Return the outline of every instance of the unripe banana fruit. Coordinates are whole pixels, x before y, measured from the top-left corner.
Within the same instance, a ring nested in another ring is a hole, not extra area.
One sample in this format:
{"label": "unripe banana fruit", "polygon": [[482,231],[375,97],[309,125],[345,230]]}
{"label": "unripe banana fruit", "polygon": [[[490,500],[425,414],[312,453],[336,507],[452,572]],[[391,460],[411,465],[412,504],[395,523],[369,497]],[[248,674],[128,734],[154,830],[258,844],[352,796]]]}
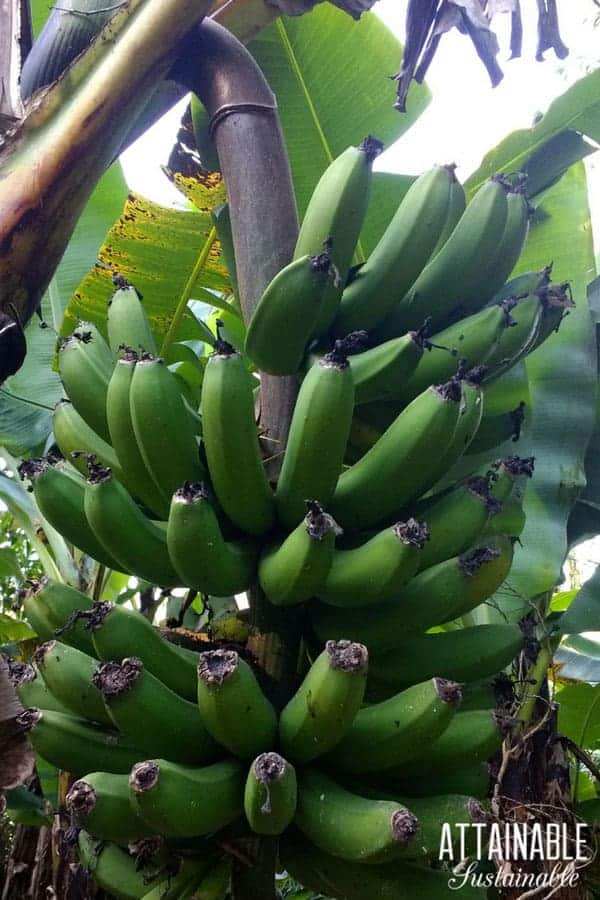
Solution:
{"label": "unripe banana fruit", "polygon": [[354,400],[353,377],[343,342],[336,342],[335,348],[311,367],[303,381],[296,400],[275,497],[278,517],[287,529],[293,528],[304,518],[306,501],[312,498],[327,509],[339,478],[352,420]]}
{"label": "unripe banana fruit", "polygon": [[345,789],[316,769],[309,768],[304,771],[299,780],[298,801],[295,822],[305,835],[321,850],[346,860],[371,863],[384,862],[407,853],[418,831],[418,820],[407,808],[393,801],[377,800],[362,797]]}
{"label": "unripe banana fruit", "polygon": [[203,722],[214,739],[233,754],[243,759],[250,759],[273,746],[277,727],[277,717],[274,709],[263,693],[250,666],[235,651],[222,649],[201,654],[198,666],[198,704]]}
{"label": "unripe banana fruit", "polygon": [[246,335],[245,348],[246,352],[260,370],[276,375],[293,374],[298,371],[322,310],[323,296],[330,287],[335,277],[329,252],[325,250],[315,256],[303,256],[295,260],[279,272],[267,287],[250,321]]}
{"label": "unripe banana fruit", "polygon": [[[226,341],[216,340],[214,353],[208,358],[202,388],[202,401],[203,441],[212,483],[217,498],[224,511],[234,524],[249,534],[260,535],[269,530],[274,523],[275,515],[273,495],[263,467],[255,420],[252,379],[241,356]],[[181,479],[175,487],[180,487],[185,479]]]}
{"label": "unripe banana fruit", "polygon": [[81,321],[72,335],[62,341],[58,354],[58,366],[61,379],[67,395],[77,411],[91,428],[105,440],[110,439],[106,411],[106,398],[108,385],[114,365],[112,352],[95,326]]}
{"label": "unripe banana fruit", "polygon": [[128,774],[113,774],[105,772],[90,773],[73,783],[65,798],[65,804],[67,811],[79,826],[83,827],[94,838],[124,844],[149,836],[154,833],[135,813],[131,807],[129,796]]}
{"label": "unripe banana fruit", "polygon": [[239,817],[243,811],[245,772],[240,762],[232,760],[223,761],[204,768],[191,768],[160,760],[141,762],[133,766],[129,777],[130,797],[133,808],[149,827],[165,837],[195,837],[205,835],[219,830]]}
{"label": "unripe banana fruit", "polygon": [[279,738],[285,756],[298,764],[308,763],[334,748],[349,730],[363,702],[367,676],[368,652],[363,645],[341,640],[327,642],[325,649],[314,662],[301,685],[281,713],[279,724]]}
{"label": "unripe banana fruit", "polygon": [[135,288],[129,284],[118,289],[113,295],[108,305],[107,325],[109,342],[113,352],[117,353],[123,345],[131,348],[137,352],[145,352],[151,354],[156,354],[157,348],[143,304]]}
{"label": "unripe banana fruit", "polygon": [[34,658],[43,679],[49,690],[65,704],[71,713],[107,726],[112,727],[113,723],[105,708],[102,695],[91,681],[98,664],[96,659],[72,647],[53,640],[44,643],[35,651]]}
{"label": "unripe banana fruit", "polygon": [[291,606],[304,602],[317,594],[324,583],[332,565],[335,539],[340,530],[332,518],[326,513],[316,501],[308,501],[306,505],[308,509],[305,518],[282,542],[268,545],[264,551],[259,562],[258,571],[260,585],[271,602],[278,606]]}
{"label": "unripe banana fruit", "polygon": [[297,785],[296,774],[293,766],[277,753],[271,752],[262,754],[255,759],[249,769],[244,796],[244,809],[249,825],[255,833],[265,835],[279,835],[288,827],[295,815],[297,803]]}
{"label": "unripe banana fruit", "polygon": [[462,699],[461,685],[437,677],[412,687],[380,703],[365,707],[359,711],[345,736],[326,757],[331,769],[343,772],[375,772],[402,765],[407,761],[419,756],[425,746],[430,746],[449,726]]}
{"label": "unripe banana fruit", "polygon": [[201,764],[210,762],[219,756],[219,749],[207,731],[195,705],[180,697],[144,668],[142,661],[136,657],[129,657],[120,662],[105,662],[96,669],[93,676],[93,684],[103,699],[108,715],[119,731],[133,739],[144,753],[168,758],[176,762]]}

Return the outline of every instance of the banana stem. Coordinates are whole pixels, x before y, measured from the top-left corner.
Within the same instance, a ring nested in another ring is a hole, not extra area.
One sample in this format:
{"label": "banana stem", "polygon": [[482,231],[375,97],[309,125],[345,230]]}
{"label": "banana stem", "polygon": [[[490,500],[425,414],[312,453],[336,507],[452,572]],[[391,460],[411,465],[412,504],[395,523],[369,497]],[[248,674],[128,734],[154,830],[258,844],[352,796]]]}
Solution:
{"label": "banana stem", "polygon": [[[288,160],[274,97],[260,70],[244,46],[232,35],[214,22],[205,21],[193,34],[194,53],[187,53],[178,75],[200,98],[211,116],[211,127],[228,193],[240,303],[244,321],[248,323],[266,287],[278,271],[291,260],[298,233],[298,219]],[[293,693],[302,632],[300,614],[288,609],[283,611],[271,605],[257,585],[250,592],[252,628],[247,647],[255,657],[264,675],[264,687],[273,703],[280,708]],[[259,419],[269,456],[280,456],[285,446],[298,386],[296,377],[277,378],[261,374]],[[234,866],[232,888],[234,900],[250,900],[256,896],[274,900],[277,847],[273,839],[257,839],[253,844],[254,866]]]}
{"label": "banana stem", "polygon": [[542,645],[536,661],[527,674],[527,681],[524,687],[521,705],[518,713],[519,729],[522,734],[527,729],[533,718],[535,708],[540,696],[540,689],[547,676],[548,669],[550,665],[552,657],[552,652],[547,642]]}

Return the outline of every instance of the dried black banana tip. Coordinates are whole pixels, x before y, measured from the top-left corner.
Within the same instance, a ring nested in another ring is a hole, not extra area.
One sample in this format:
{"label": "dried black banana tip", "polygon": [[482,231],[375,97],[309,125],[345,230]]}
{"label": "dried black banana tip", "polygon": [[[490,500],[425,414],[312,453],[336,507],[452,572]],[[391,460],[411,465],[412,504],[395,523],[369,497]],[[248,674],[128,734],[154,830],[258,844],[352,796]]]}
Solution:
{"label": "dried black banana tip", "polygon": [[478,547],[462,555],[459,559],[459,567],[462,574],[468,577],[474,575],[481,567],[499,556],[501,552],[497,549],[492,547]]}
{"label": "dried black banana tip", "polygon": [[17,471],[19,478],[23,481],[27,479],[33,482],[40,475],[47,470],[50,464],[49,460],[44,457],[27,460],[23,460],[17,467]]}
{"label": "dried black banana tip", "polygon": [[538,287],[535,292],[540,299],[545,309],[552,310],[562,309],[567,310],[576,306],[572,296],[572,291],[568,282],[564,282],[559,284],[544,284]]}
{"label": "dried black banana tip", "polygon": [[325,648],[329,658],[330,668],[352,673],[358,673],[366,670],[368,663],[368,651],[365,645],[347,640],[330,640],[326,642]]}
{"label": "dried black banana tip", "polygon": [[490,180],[501,186],[505,191],[507,193],[511,193],[513,185],[509,177],[502,173],[497,173],[492,175]]}
{"label": "dried black banana tip", "polygon": [[222,685],[225,680],[236,672],[239,664],[239,657],[237,651],[222,649],[212,651],[208,651],[201,654],[197,669],[199,678],[207,685]]}
{"label": "dried black banana tip", "polygon": [[348,356],[362,352],[370,346],[371,342],[369,334],[366,330],[357,330],[350,333],[343,338],[335,341],[334,351],[337,350],[343,355]]}
{"label": "dried black banana tip", "polygon": [[29,732],[33,730],[37,724],[41,721],[43,714],[42,710],[34,707],[26,709],[15,718],[15,721],[19,729],[25,732]]}
{"label": "dried black banana tip", "polygon": [[175,492],[174,499],[178,502],[189,504],[202,501],[207,501],[209,498],[209,493],[207,488],[203,482],[192,482],[186,481],[182,487]]}
{"label": "dried black banana tip", "polygon": [[118,272],[114,272],[112,278],[112,282],[114,286],[118,289],[126,289],[134,287],[122,274]]}
{"label": "dried black banana tip", "polygon": [[97,668],[92,677],[92,681],[95,687],[100,690],[105,700],[120,696],[130,690],[143,673],[144,667],[141,659],[134,657],[124,659],[121,663],[115,662],[104,662]]}
{"label": "dried black banana tip", "polygon": [[65,798],[65,802],[66,808],[70,815],[76,818],[87,818],[96,806],[97,798],[96,789],[91,785],[82,779],[75,782],[68,792]]}
{"label": "dried black banana tip", "polygon": [[384,150],[384,144],[378,139],[373,136],[369,135],[361,142],[358,149],[364,153],[371,164]]}
{"label": "dried black banana tip", "polygon": [[35,670],[31,664],[14,660],[10,657],[3,657],[7,660],[8,666],[8,676],[13,686],[18,687],[24,684],[29,683],[35,680],[37,676]]}
{"label": "dried black banana tip", "polygon": [[214,348],[212,356],[224,356],[226,357],[236,355],[236,350],[231,344],[221,337],[221,333],[224,327],[224,322],[220,319],[216,319],[216,329],[217,335],[213,345]]}
{"label": "dried black banana tip", "polygon": [[430,539],[430,533],[427,523],[419,521],[411,517],[407,521],[395,523],[392,528],[395,535],[403,544],[415,546],[420,549],[424,547],[426,542]]}
{"label": "dried black banana tip", "polygon": [[461,374],[461,380],[470,385],[476,387],[481,385],[488,372],[488,368],[482,364],[478,366],[472,367]]}
{"label": "dried black banana tip", "polygon": [[[90,611],[85,610],[74,614],[73,618],[74,622],[67,622],[62,630],[66,630],[72,624],[79,619],[85,619],[87,629],[92,631],[102,626],[106,618],[112,611],[115,607],[115,604],[109,601],[96,601]],[[59,629],[54,633],[59,635]]]}
{"label": "dried black banana tip", "polygon": [[410,810],[403,808],[394,812],[391,817],[391,828],[394,841],[401,844],[406,844],[413,840],[418,831],[419,825],[419,820]]}
{"label": "dried black banana tip", "polygon": [[91,485],[99,484],[110,481],[113,476],[112,470],[108,467],[103,466],[96,462],[96,458],[94,454],[86,454],[77,452],[72,455],[82,455],[86,457],[86,462],[88,470],[88,475],[87,482]]}
{"label": "dried black banana tip", "polygon": [[165,839],[161,836],[155,836],[143,838],[128,843],[127,848],[130,856],[134,858],[139,868],[143,868],[155,858],[158,853],[164,850],[165,844]]}
{"label": "dried black banana tip", "polygon": [[335,521],[331,515],[325,512],[319,503],[315,500],[306,500],[306,514],[304,520],[307,532],[312,539],[317,540],[321,540],[332,531],[337,535],[341,534],[342,530]]}
{"label": "dried black banana tip", "polygon": [[431,349],[432,346],[426,337],[430,334],[432,321],[431,317],[427,317],[419,329],[409,332],[409,336],[418,348],[422,350]]}
{"label": "dried black banana tip", "polygon": [[535,462],[535,457],[522,457],[515,455],[496,461],[493,466],[497,470],[503,468],[511,475],[515,477],[523,476],[531,478],[534,474]]}
{"label": "dried black banana tip", "polygon": [[317,273],[328,274],[333,264],[329,245],[326,244],[322,252],[316,255],[309,257],[312,268]]}
{"label": "dried black banana tip", "polygon": [[324,367],[332,368],[336,368],[341,370],[345,369],[350,365],[347,356],[348,352],[346,348],[345,339],[340,339],[335,341],[333,348],[319,360],[319,364]]}
{"label": "dried black banana tip", "polygon": [[129,784],[132,790],[138,793],[143,793],[150,790],[155,787],[158,782],[160,774],[160,768],[157,762],[153,761],[144,761],[134,765],[130,773],[129,780]]}
{"label": "dried black banana tip", "polygon": [[458,377],[454,377],[444,384],[434,386],[434,390],[445,400],[453,402],[459,402],[462,396],[461,379]]}
{"label": "dried black banana tip", "polygon": [[34,663],[39,667],[44,667],[47,655],[53,651],[57,644],[56,640],[49,640],[40,645],[36,650],[33,656]]}
{"label": "dried black banana tip", "polygon": [[472,476],[467,479],[465,483],[469,491],[474,494],[482,500],[486,509],[490,515],[494,515],[500,512],[502,508],[502,503],[490,493],[490,478],[487,474],[486,476]]}
{"label": "dried black banana tip", "polygon": [[271,785],[281,780],[287,772],[288,765],[285,759],[275,752],[267,752],[259,755],[253,763],[254,774],[258,782],[263,785]]}
{"label": "dried black banana tip", "polygon": [[433,680],[436,693],[442,702],[456,706],[462,702],[463,696],[463,685],[457,682],[437,677],[436,676]]}
{"label": "dried black banana tip", "polygon": [[518,297],[511,297],[501,301],[499,304],[504,313],[504,319],[506,327],[512,327],[516,326],[517,322],[511,314],[512,310],[518,305]]}
{"label": "dried black banana tip", "polygon": [[140,352],[137,351],[133,348],[125,344],[121,344],[118,348],[119,356],[119,361],[126,363],[136,364],[140,360],[144,351]]}

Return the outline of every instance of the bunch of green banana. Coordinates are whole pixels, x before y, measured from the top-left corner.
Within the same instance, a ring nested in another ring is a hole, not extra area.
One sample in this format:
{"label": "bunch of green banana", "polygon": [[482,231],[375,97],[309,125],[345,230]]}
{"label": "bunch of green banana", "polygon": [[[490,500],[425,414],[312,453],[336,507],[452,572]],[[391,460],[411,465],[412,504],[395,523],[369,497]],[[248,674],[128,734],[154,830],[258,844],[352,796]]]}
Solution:
{"label": "bunch of green banana", "polygon": [[[523,360],[555,332],[571,302],[567,285],[550,282],[551,268],[511,276],[527,238],[530,211],[523,177],[494,176],[467,202],[452,166],[437,166],[413,182],[367,261],[361,239],[378,141],[345,150],[326,170],[308,205],[292,261],[273,277],[235,348],[218,332],[204,370],[198,411],[185,385],[162,359],[139,293],[122,280],[99,326],[82,322],[61,345],[57,362],[67,398],[54,411],[54,440],[61,453],[22,464],[42,514],[70,543],[103,565],[165,589],[180,588],[221,599],[248,592],[250,603],[272,603],[271,615],[302,630],[295,689],[277,708],[249,646],[222,642],[198,655],[170,644],[142,613],[47,580],[26,593],[24,613],[43,642],[31,665],[11,662],[11,675],[24,706],[19,723],[43,759],[78,776],[66,799],[67,811],[80,831],[80,857],[97,882],[117,896],[204,896],[211,878],[223,897],[231,863],[214,850],[213,834],[228,826],[281,841],[281,863],[305,884],[334,897],[449,897],[446,877],[428,868],[442,817],[467,821],[489,790],[487,763],[502,743],[491,682],[523,649],[525,636],[517,624],[464,624],[470,612],[491,598],[510,573],[514,542],[524,530],[524,485],[533,473],[533,459],[501,455],[497,448],[525,427],[528,393]],[[256,403],[262,375],[296,377],[300,384],[285,446],[267,444]],[[122,845],[154,834],[193,850],[170,883],[163,873],[143,888]],[[218,231],[228,242],[227,210],[218,214]],[[470,476],[466,454],[486,454]]]}

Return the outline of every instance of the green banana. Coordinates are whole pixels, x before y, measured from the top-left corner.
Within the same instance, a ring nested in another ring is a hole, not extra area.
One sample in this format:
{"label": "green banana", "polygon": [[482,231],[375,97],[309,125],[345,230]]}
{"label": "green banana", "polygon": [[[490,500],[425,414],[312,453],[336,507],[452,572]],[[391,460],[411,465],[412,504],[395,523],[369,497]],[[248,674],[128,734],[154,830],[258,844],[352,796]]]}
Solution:
{"label": "green banana", "polygon": [[454,177],[451,179],[449,200],[447,216],[441,233],[437,243],[430,257],[432,260],[443,247],[451,235],[462,216],[466,208],[466,196],[463,186],[454,174],[455,164],[447,168],[452,169]]}
{"label": "green banana", "polygon": [[165,837],[193,837],[205,835],[219,830],[239,817],[243,811],[245,770],[239,761],[227,760],[202,768],[192,768],[161,760],[141,762],[133,766],[129,779],[131,803],[135,812],[145,821],[148,826]]}
{"label": "green banana", "polygon": [[296,400],[275,497],[278,517],[287,528],[295,528],[305,515],[305,501],[310,497],[327,508],[339,477],[352,420],[354,397],[352,372],[345,351],[345,343],[337,341],[334,349],[310,368],[302,383]]}
{"label": "green banana", "polygon": [[525,479],[533,477],[535,457],[521,457],[514,455],[497,460],[490,469],[490,491],[494,497],[503,502],[509,499],[515,490],[523,487]]}
{"label": "green banana", "polygon": [[188,482],[173,495],[167,529],[167,544],[171,561],[183,584],[197,591],[215,596],[230,596],[246,590],[256,580],[257,560],[257,547],[251,541],[225,541],[216,515],[210,502],[208,492],[204,485]]}
{"label": "green banana", "polygon": [[394,772],[401,779],[430,772],[448,774],[467,770],[487,761],[501,747],[502,735],[494,711],[488,709],[459,712],[444,731],[437,738],[418,747],[413,745],[413,754],[402,763]]}
{"label": "green banana", "polygon": [[217,499],[232,522],[248,534],[260,535],[272,528],[275,516],[273,495],[263,467],[255,420],[252,380],[240,355],[236,353],[231,345],[219,339],[215,343],[215,352],[208,358],[202,388],[203,441],[212,482]]}
{"label": "green banana", "polygon": [[309,768],[300,775],[298,789],[298,803],[294,821],[303,833],[321,850],[346,860],[370,863],[385,862],[410,852],[419,826],[417,818],[404,806],[392,801],[370,799],[350,792],[316,769]]}
{"label": "green banana", "polygon": [[249,769],[244,795],[244,810],[250,827],[255,833],[265,835],[279,835],[288,827],[295,815],[297,803],[297,779],[293,766],[277,753],[271,752],[262,754],[255,759]]}
{"label": "green banana", "polygon": [[471,302],[465,304],[467,312],[475,303],[480,307],[500,290],[515,267],[527,241],[532,210],[526,196],[526,178],[518,177],[517,181],[509,189],[507,195],[507,211],[504,229],[495,249],[485,267],[487,278],[481,283],[481,290],[476,294],[472,295]]}
{"label": "green banana", "polygon": [[334,277],[328,249],[315,256],[302,256],[283,268],[268,285],[253,314],[246,333],[245,351],[259,369],[274,375],[291,375],[298,371],[315,328],[315,324],[320,314],[323,299]]}
{"label": "green banana", "polygon": [[449,726],[462,699],[461,685],[437,677],[413,686],[379,703],[365,707],[358,712],[345,736],[336,745],[326,758],[331,768],[341,772],[375,772],[402,765],[436,740]]}
{"label": "green banana", "polygon": [[[488,369],[487,380],[493,380],[511,368],[536,346],[536,341],[539,333],[544,311],[544,305],[539,295],[535,293],[516,301],[511,310],[512,326],[503,333],[486,360],[486,365]],[[509,304],[514,301],[504,301]]]}
{"label": "green banana", "polygon": [[25,708],[35,707],[61,713],[68,713],[71,711],[51,693],[37,669],[31,664],[17,661],[9,657],[0,656],[7,661],[9,678],[15,689],[20,703]]}
{"label": "green banana", "polygon": [[338,314],[334,323],[334,332],[341,336],[358,329],[371,329],[379,324],[389,313],[398,299],[404,296],[431,256],[444,229],[449,211],[451,184],[455,179],[453,167],[437,166],[421,176],[412,184],[387,228],[369,258],[343,292]]}
{"label": "green banana", "polygon": [[135,813],[130,805],[129,794],[128,774],[113,774],[106,772],[94,772],[73,783],[65,798],[66,810],[78,826],[97,839],[123,844],[150,836],[153,832]]}
{"label": "green banana", "polygon": [[124,349],[117,362],[108,385],[106,403],[108,424],[111,442],[121,467],[127,475],[127,481],[133,495],[159,518],[166,518],[168,514],[168,502],[157,486],[147,468],[135,436],[131,412],[130,395],[131,382],[138,359],[138,355],[130,349]]}
{"label": "green banana", "polygon": [[453,380],[444,385],[429,388],[415,399],[394,421],[375,444],[363,457],[340,476],[331,504],[331,513],[342,527],[356,530],[369,527],[394,516],[402,506],[421,494],[433,484],[439,464],[439,448],[444,446],[453,433],[458,419],[462,390],[459,382]]}
{"label": "green banana", "polygon": [[107,325],[109,344],[115,354],[123,345],[133,348],[136,352],[143,351],[154,356],[157,352],[157,348],[147,316],[140,297],[132,285],[122,285],[113,295],[108,305]]}
{"label": "green banana", "polygon": [[47,521],[68,541],[98,562],[109,568],[118,570],[119,566],[114,558],[108,554],[88,524],[84,508],[85,480],[74,470],[70,470],[64,461],[47,457],[23,461],[18,468],[20,477],[30,479],[38,508]]}
{"label": "green banana", "polygon": [[143,755],[131,740],[114,731],[108,730],[78,717],[48,710],[41,710],[37,708],[28,708],[16,718],[17,723],[28,735],[33,747],[42,758],[56,767],[77,775],[99,770],[115,773],[128,773],[131,768]]}
{"label": "green banana", "polygon": [[519,440],[526,414],[526,404],[522,400],[516,408],[510,411],[488,416],[483,416],[478,430],[466,451],[467,454],[479,453],[495,448],[509,440],[515,442]]}
{"label": "green banana", "polygon": [[465,369],[487,364],[488,358],[505,332],[511,330],[514,323],[512,311],[517,301],[504,301],[504,303],[485,308],[433,335],[425,344],[430,348],[423,355],[411,377],[399,386],[395,400],[407,403],[431,385],[445,382],[456,373],[458,359],[464,360]]}
{"label": "green banana", "polygon": [[[231,226],[231,216],[229,204],[227,202],[211,210],[211,219],[216,230],[222,256],[234,294],[238,292],[237,275],[235,257],[235,251]],[[195,96],[192,94],[192,118],[194,118]],[[215,153],[216,168],[213,171],[219,171],[218,158]]]}
{"label": "green banana", "polygon": [[423,523],[410,518],[405,522],[398,522],[382,531],[356,548],[335,551],[329,573],[322,584],[315,592],[324,603],[344,608],[377,604],[391,599],[418,570],[429,536],[428,527]]}
{"label": "green banana", "polygon": [[518,299],[526,296],[550,284],[552,269],[552,263],[541,270],[530,271],[519,275],[505,282],[499,289],[490,301],[490,305],[501,302],[507,299]]}
{"label": "green banana", "polygon": [[[359,862],[353,863],[323,852],[294,832],[288,830],[280,843],[280,860],[282,867],[307,888],[341,900],[364,900],[369,897],[384,900],[451,900],[456,897],[456,889],[449,886],[449,871],[407,863],[401,860],[379,865],[365,865]],[[487,893],[482,889],[472,887],[468,882],[460,890],[461,900],[483,900]]]}
{"label": "green banana", "polygon": [[102,695],[91,681],[98,664],[96,659],[69,645],[52,640],[44,643],[35,651],[34,660],[48,689],[64,703],[70,713],[112,727],[113,723],[105,708]]}
{"label": "green banana", "polygon": [[94,646],[90,635],[78,618],[79,612],[92,610],[93,602],[88,596],[65,584],[44,577],[25,593],[23,607],[27,619],[42,640],[51,640],[60,633],[63,641],[89,655],[96,656]]}
{"label": "green banana", "polygon": [[283,754],[297,764],[308,763],[334,748],[348,731],[363,701],[367,677],[368,651],[363,645],[341,640],[327,642],[325,649],[317,658],[309,670],[301,685],[281,713],[279,724],[279,739]]}
{"label": "green banana", "polygon": [[515,496],[512,496],[504,502],[502,509],[497,515],[490,517],[482,536],[486,538],[491,535],[504,534],[508,535],[512,538],[519,538],[525,528],[526,520],[526,516],[523,506],[523,498],[519,491]]}
{"label": "green banana", "polygon": [[145,754],[164,756],[176,762],[191,764],[203,764],[213,761],[218,755],[218,749],[204,725],[196,705],[179,696],[143,667],[142,661],[136,657],[129,657],[120,662],[104,662],[93,673],[93,683],[103,700],[108,715],[119,731],[133,739]]}
{"label": "green banana", "polygon": [[363,643],[373,651],[391,650],[399,640],[412,633],[420,633],[434,626],[454,619],[469,612],[493,594],[507,577],[512,562],[513,542],[503,535],[490,537],[482,544],[463,554],[440,563],[421,572],[408,582],[393,601],[374,607],[360,607],[341,611],[325,604],[313,602],[310,608],[312,626],[321,641],[347,636]]}
{"label": "green banana", "polygon": [[87,457],[91,455],[101,464],[111,468],[120,481],[125,479],[113,448],[96,433],[83,419],[68,400],[60,400],[54,409],[53,418],[53,429],[55,441],[63,456],[83,475],[87,475]]}
{"label": "green banana", "polygon": [[141,900],[148,891],[148,873],[138,865],[137,861],[124,850],[114,844],[96,840],[82,829],[78,836],[78,849],[80,863],[100,888],[120,900]]}
{"label": "green banana", "polygon": [[306,501],[307,511],[304,519],[283,541],[267,546],[259,559],[258,574],[260,585],[271,602],[278,606],[291,606],[304,602],[317,594],[324,583],[332,566],[335,538],[339,530],[332,517],[327,514],[316,501]]}
{"label": "green banana", "polygon": [[392,398],[402,391],[405,384],[410,378],[422,359],[424,349],[427,343],[421,330],[411,332],[398,338],[390,340],[350,357],[349,360],[355,391],[354,405],[359,405],[382,399]]}
{"label": "green banana", "polygon": [[328,331],[337,313],[343,288],[349,272],[368,206],[372,176],[372,163],[382,150],[384,146],[373,137],[367,137],[359,147],[349,147],[332,162],[324,172],[314,190],[302,222],[293,258],[318,255],[324,249],[328,250],[336,270],[336,279],[323,294],[320,311],[313,329],[313,336],[318,336]]}
{"label": "green banana", "polygon": [[167,878],[156,885],[143,896],[142,900],[193,900],[193,898],[202,898],[202,900],[222,900],[217,896],[207,892],[203,886],[207,883],[206,879],[211,877],[211,871],[216,868],[208,858],[194,858],[188,859],[181,859],[179,869],[175,874],[169,874]]}
{"label": "green banana", "polygon": [[382,653],[372,653],[369,677],[369,682],[390,691],[397,691],[435,676],[467,683],[494,674],[508,665],[522,650],[524,642],[523,634],[518,626],[507,624],[484,624],[450,631],[421,634],[397,641],[392,649]]}
{"label": "green banana", "polygon": [[205,726],[214,739],[236,756],[245,759],[250,759],[273,746],[277,729],[277,718],[274,708],[265,696],[250,666],[233,650],[221,649],[200,654],[198,669],[197,699],[201,717]]}
{"label": "green banana", "polygon": [[162,587],[179,586],[180,580],[170,561],[165,531],[143,514],[123,485],[114,478],[111,469],[92,464],[85,489],[84,506],[87,521],[107,553],[119,562],[119,569]]}
{"label": "green banana", "polygon": [[[416,834],[403,855],[408,858],[421,859],[424,863],[428,859],[438,861],[440,851],[441,823],[486,823],[485,809],[480,802],[471,796],[455,793],[417,798],[410,795],[402,796],[390,786],[380,788],[345,778],[342,783],[350,791],[355,792],[362,797],[379,801],[392,801],[409,808],[419,825]],[[466,832],[464,844],[467,856],[473,852],[478,844],[473,832]],[[458,857],[461,846],[461,839],[455,831],[452,835],[452,842]]]}
{"label": "green banana", "polygon": [[394,337],[420,325],[429,316],[435,328],[459,308],[471,308],[474,302],[485,290],[487,275],[485,261],[493,257],[506,225],[508,185],[502,176],[495,176],[483,185],[468,205],[463,215],[443,247],[427,264],[399,302],[377,329],[377,334],[383,339]]}
{"label": "green banana", "polygon": [[200,461],[195,422],[187,409],[178,383],[161,358],[143,354],[135,366],[129,389],[131,420],[139,450],[146,467],[163,499],[168,504],[174,491],[186,481],[200,481],[206,473]]}
{"label": "green banana", "polygon": [[490,516],[500,511],[501,503],[490,494],[488,476],[471,476],[450,491],[445,493],[438,499],[433,498],[433,502],[421,513],[429,533],[429,537],[417,559],[417,570],[423,570],[444,561],[465,551],[474,544],[482,533]]}
{"label": "green banana", "polygon": [[106,411],[106,397],[107,389],[114,365],[112,352],[95,326],[81,321],[74,332],[60,343],[58,355],[58,368],[63,386],[72,404],[85,421],[99,436],[108,441],[109,435]]}
{"label": "green banana", "polygon": [[569,309],[575,307],[569,283],[563,283],[558,285],[547,285],[538,289],[537,293],[541,300],[543,307],[543,313],[538,333],[534,345],[531,349],[535,349],[543,343],[553,332],[557,332]]}
{"label": "green banana", "polygon": [[197,682],[196,670],[197,656],[186,651],[167,641],[142,613],[108,602],[98,602],[88,614],[88,628],[91,633],[95,652],[99,659],[106,661],[121,660],[130,656],[135,656],[141,659],[147,671],[151,673],[174,692],[189,700],[196,700]]}

